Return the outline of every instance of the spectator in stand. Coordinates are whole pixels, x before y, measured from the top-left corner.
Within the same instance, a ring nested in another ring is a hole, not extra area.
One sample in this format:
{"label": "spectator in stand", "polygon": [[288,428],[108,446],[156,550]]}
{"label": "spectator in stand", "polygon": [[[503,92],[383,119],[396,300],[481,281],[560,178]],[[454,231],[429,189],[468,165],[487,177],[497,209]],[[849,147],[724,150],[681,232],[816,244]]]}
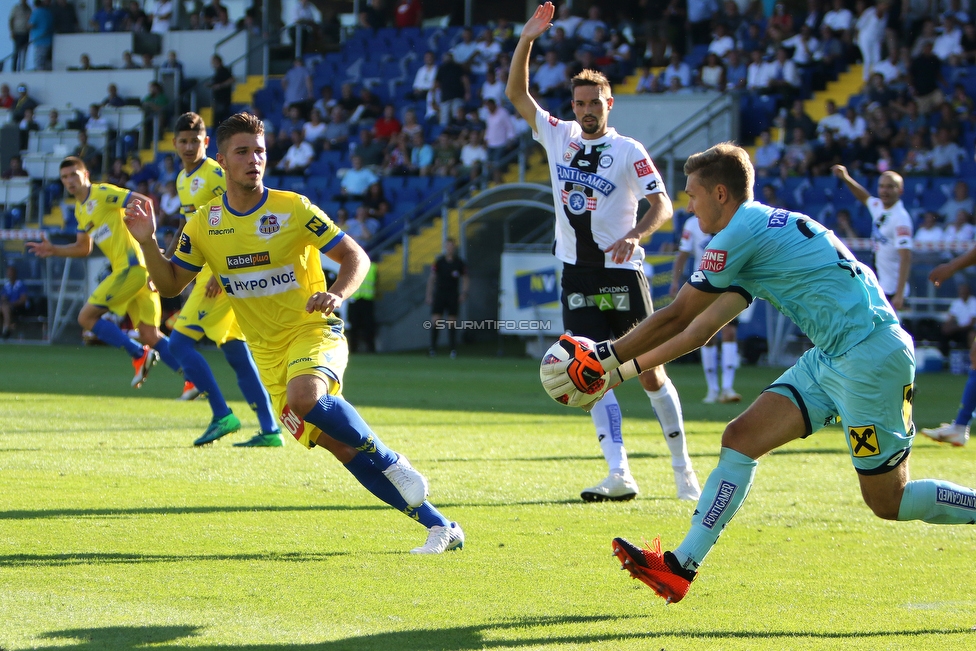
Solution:
{"label": "spectator in stand", "polygon": [[375,121],[372,131],[376,139],[383,142],[388,142],[402,131],[402,123],[396,118],[396,107],[392,104],[387,104],[383,109],[383,113],[381,117]]}
{"label": "spectator in stand", "polygon": [[359,133],[359,143],[356,147],[355,152],[362,160],[364,166],[374,169],[378,169],[382,166],[385,150],[385,144],[374,139],[372,131],[367,129],[361,129]]}
{"label": "spectator in stand", "polygon": [[226,7],[221,4],[219,0],[211,0],[211,2],[205,6],[200,13],[201,26],[205,29],[212,29],[219,17],[221,10],[226,11]]}
{"label": "spectator in stand", "polygon": [[158,125],[158,136],[162,136],[168,125],[170,114],[170,102],[159,82],[154,81],[149,83],[148,94],[142,98],[141,104],[144,116],[143,125],[145,142],[151,142],[155,129],[154,125]]}
{"label": "spectator in stand", "polygon": [[160,195],[164,194],[165,184],[171,181],[176,182],[180,170],[176,169],[174,162],[174,156],[167,155],[162,158],[162,168],[159,173],[159,175],[154,192]]}
{"label": "spectator in stand", "polygon": [[598,29],[602,29],[605,33],[609,29],[606,23],[602,19],[600,7],[596,4],[591,4],[588,10],[586,19],[581,22],[575,30],[574,37],[581,41],[590,41],[594,40]]}
{"label": "spectator in stand", "polygon": [[424,136],[424,127],[418,122],[415,109],[411,107],[404,110],[404,118],[402,128],[402,132],[405,133],[412,142],[413,137],[418,134],[422,137]]}
{"label": "spectator in stand", "polygon": [[970,214],[974,213],[974,200],[969,194],[969,188],[967,183],[962,180],[958,180],[955,184],[953,190],[953,196],[946,201],[938,210],[938,215],[942,216],[945,220],[953,219],[960,210]]}
{"label": "spectator in stand", "polygon": [[733,50],[728,53],[726,71],[726,87],[730,90],[745,90],[747,82],[747,67],[742,58],[738,50]]}
{"label": "spectator in stand", "polygon": [[864,133],[859,139],[853,142],[846,152],[846,158],[847,166],[859,173],[872,175],[879,173],[877,168],[880,155],[875,138],[869,130]]}
{"label": "spectator in stand", "polygon": [[779,126],[784,129],[785,137],[785,144],[789,145],[792,143],[797,127],[801,130],[804,136],[804,141],[816,138],[817,126],[812,119],[805,111],[802,100],[797,99],[793,101],[790,111],[786,116],[784,121]]}
{"label": "spectator in stand", "polygon": [[[712,20],[719,8],[717,0],[687,0],[687,20],[690,38],[693,45],[703,45],[708,43],[710,39]],[[682,83],[683,87],[688,85]]]}
{"label": "spectator in stand", "polygon": [[976,297],[971,294],[968,284],[960,281],[957,285],[957,296],[950,304],[946,314],[946,318],[941,326],[940,351],[947,357],[952,347],[969,348],[973,345],[976,322]]}
{"label": "spectator in stand", "polygon": [[10,159],[9,166],[0,176],[4,180],[8,180],[12,178],[23,177],[28,177],[28,172],[23,168],[21,156],[17,155],[13,155]]}
{"label": "spectator in stand", "polygon": [[[151,163],[144,165],[138,156],[133,156],[129,161],[129,165],[131,170],[131,174],[126,187],[136,191],[139,185],[145,183],[147,188],[152,188],[159,175],[156,165]],[[140,192],[143,194],[149,195],[144,192]]]}
{"label": "spectator in stand", "polygon": [[669,64],[661,74],[661,85],[670,89],[672,78],[677,78],[683,88],[690,87],[692,79],[692,73],[688,64],[683,61],[680,53],[673,49]]}
{"label": "spectator in stand", "polygon": [[280,138],[272,131],[265,133],[266,163],[266,168],[274,169],[284,157],[290,145],[290,137],[287,139]]}
{"label": "spectator in stand", "polygon": [[488,152],[483,139],[483,132],[478,130],[472,130],[469,135],[467,141],[462,145],[460,153],[461,173],[468,173],[475,163],[481,163],[482,166],[488,162]]}
{"label": "spectator in stand", "polygon": [[297,105],[304,116],[313,102],[314,95],[313,80],[301,57],[295,57],[291,68],[286,72],[281,82],[284,95],[284,105],[289,107]]}
{"label": "spectator in stand", "polygon": [[333,107],[331,116],[326,128],[326,133],[322,145],[323,149],[328,150],[332,150],[345,151],[348,147],[349,140],[352,134],[352,124],[348,121],[346,112],[340,105]]}
{"label": "spectator in stand", "polygon": [[485,103],[480,117],[485,124],[484,139],[488,154],[488,170],[495,183],[500,183],[502,171],[500,161],[514,143],[517,136],[512,116],[506,109],[499,107],[493,99],[487,99]]}
{"label": "spectator in stand", "polygon": [[96,180],[100,178],[102,170],[102,153],[100,149],[90,144],[88,140],[88,133],[84,130],[79,130],[77,137],[78,144],[73,150],[72,155],[78,157],[84,162],[90,173],[91,178]]}
{"label": "spectator in stand", "polygon": [[546,52],[552,51],[556,53],[558,60],[563,63],[569,63],[574,60],[576,51],[578,47],[578,43],[575,38],[570,38],[562,28],[554,26],[552,29],[553,34],[544,50]]}
{"label": "spectator in stand", "polygon": [[953,142],[958,142],[962,134],[962,126],[959,118],[949,102],[945,102],[939,107],[937,115],[934,122],[936,129],[944,129],[947,131],[949,140]]}
{"label": "spectator in stand", "polygon": [[922,223],[916,230],[914,237],[914,243],[936,243],[944,241],[945,237],[944,229],[939,223],[939,215],[933,211],[929,210],[923,214]]}
{"label": "spectator in stand", "polygon": [[793,50],[792,61],[801,68],[811,68],[816,69],[816,58],[820,45],[819,41],[814,35],[813,31],[807,24],[801,24],[798,33],[783,41],[782,45]]}
{"label": "spectator in stand", "polygon": [[973,226],[971,214],[963,210],[958,210],[953,221],[946,226],[944,230],[944,242],[949,243],[969,243],[973,241],[976,236],[976,228]]}
{"label": "spectator in stand", "polygon": [[962,84],[956,83],[953,88],[953,92],[949,100],[946,105],[950,106],[958,120],[966,122],[972,123],[974,118],[973,113],[974,104],[972,98],[967,95],[965,88]]}
{"label": "spectator in stand", "polygon": [[780,46],[776,51],[775,59],[767,64],[766,71],[767,84],[766,88],[768,92],[777,93],[782,96],[781,105],[790,105],[799,92],[801,81],[797,67],[793,60],[789,58],[788,50]]}
{"label": "spectator in stand", "polygon": [[159,217],[161,226],[173,228],[178,228],[180,220],[182,216],[182,204],[176,188],[175,180],[166,182],[158,203],[159,207]]}
{"label": "spectator in stand", "polygon": [[901,171],[903,175],[926,175],[931,173],[932,156],[931,151],[926,144],[924,131],[919,130],[910,137],[911,146],[906,153],[902,163],[902,169]]}
{"label": "spectator in stand", "polygon": [[660,85],[658,78],[649,68],[644,67],[640,69],[638,82],[635,90],[637,94],[652,93],[659,93],[663,90]]}
{"label": "spectator in stand", "polygon": [[22,151],[27,149],[30,140],[29,135],[31,131],[40,131],[42,127],[34,120],[34,108],[27,108],[23,114],[23,118],[19,121],[18,126],[20,134],[19,149]]}
{"label": "spectator in stand", "polygon": [[821,24],[819,44],[813,55],[814,60],[820,62],[826,71],[836,70],[844,61],[845,44],[834,32],[831,28],[825,24]]}
{"label": "spectator in stand", "polygon": [[442,132],[437,138],[434,148],[434,159],[433,174],[439,176],[456,176],[459,163],[459,149],[448,133]]}
{"label": "spectator in stand", "polygon": [[552,23],[552,30],[562,29],[566,37],[571,38],[575,38],[577,29],[583,21],[582,17],[574,15],[573,14],[569,3],[564,2],[557,8],[557,17]]}
{"label": "spectator in stand", "polygon": [[924,42],[921,53],[912,60],[909,70],[909,76],[912,93],[921,114],[927,114],[938,107],[944,100],[944,95],[940,87],[943,82],[941,61],[933,54],[932,43]]}
{"label": "spectator in stand", "polygon": [[933,44],[933,53],[943,62],[948,62],[951,56],[956,55],[961,56],[963,53],[961,42],[963,33],[953,15],[947,14],[942,17],[942,29],[941,33],[935,40]]}
{"label": "spectator in stand", "polygon": [[304,140],[308,143],[317,151],[322,150],[322,143],[326,137],[327,124],[322,120],[322,116],[318,109],[313,108],[310,113],[310,120],[302,125],[302,129]]}
{"label": "spectator in stand", "polygon": [[358,18],[358,23],[360,27],[375,30],[385,27],[387,22],[385,11],[383,9],[383,0],[369,0],[365,3],[361,3],[361,7]]}
{"label": "spectator in stand", "polygon": [[499,106],[504,106],[508,101],[505,95],[505,90],[506,82],[501,81],[498,77],[498,74],[494,68],[489,68],[486,73],[486,77],[480,89],[480,97],[482,101],[489,99],[494,99]]}
{"label": "spectator in stand", "polygon": [[285,116],[281,121],[278,131],[278,139],[290,140],[291,131],[295,129],[303,129],[305,121],[302,116],[300,106],[296,105],[290,105],[286,108]]}
{"label": "spectator in stand", "polygon": [[153,12],[151,29],[151,33],[164,34],[170,31],[170,28],[173,17],[174,5],[173,0],[157,0]]}
{"label": "spectator in stand", "polygon": [[25,283],[17,277],[16,268],[12,265],[7,265],[5,281],[0,289],[0,318],[2,318],[2,330],[0,330],[0,336],[5,340],[9,338],[16,326],[16,318],[25,314],[30,306],[30,302]]}
{"label": "spectator in stand", "polygon": [[125,105],[125,99],[121,97],[118,93],[117,87],[114,83],[110,83],[107,88],[107,95],[102,101],[101,106],[116,107],[114,108],[120,107]]}
{"label": "spectator in stand", "polygon": [[236,30],[236,25],[229,20],[229,12],[225,9],[220,9],[218,12],[218,16],[211,26],[211,30],[215,32],[232,32]]}
{"label": "spectator in stand", "polygon": [[409,143],[406,137],[401,133],[392,137],[385,148],[384,155],[384,160],[381,173],[390,176],[404,176],[409,174],[410,156]]}
{"label": "spectator in stand", "polygon": [[464,27],[461,32],[460,39],[449,51],[452,55],[454,62],[464,67],[466,71],[470,71],[470,66],[477,53],[477,44],[474,39],[473,32],[470,27]]}
{"label": "spectator in stand", "polygon": [[353,93],[353,85],[348,82],[344,82],[340,88],[340,96],[336,103],[343,108],[347,116],[353,114],[358,108],[361,102],[358,96]]}
{"label": "spectator in stand", "polygon": [[463,66],[454,60],[453,53],[449,51],[444,54],[436,76],[435,88],[440,91],[440,99],[438,108],[440,125],[445,126],[458,106],[463,106],[471,100],[470,80]]}
{"label": "spectator in stand", "polygon": [[604,61],[600,62],[601,68],[605,74],[612,83],[622,83],[626,77],[632,72],[631,48],[624,35],[619,30],[612,30],[609,35]]}
{"label": "spectator in stand", "polygon": [[422,23],[423,11],[422,5],[420,0],[399,0],[394,11],[394,26],[400,29],[408,27],[420,27]]}
{"label": "spectator in stand", "polygon": [[711,41],[708,46],[708,52],[716,55],[720,58],[724,58],[729,52],[735,49],[735,41],[732,36],[727,33],[727,26],[720,22],[715,25],[715,30]]}
{"label": "spectator in stand", "polygon": [[759,177],[766,177],[776,173],[779,169],[779,164],[782,157],[783,151],[780,145],[772,141],[770,131],[766,129],[761,132],[760,137],[761,144],[756,149],[754,156],[754,166]]}
{"label": "spectator in stand", "polygon": [[8,84],[0,84],[0,108],[5,109],[9,109],[13,108],[15,101],[12,95]]}
{"label": "spectator in stand", "polygon": [[718,56],[713,52],[709,52],[698,71],[699,82],[702,87],[709,90],[724,91],[726,83],[725,78],[725,69]]}
{"label": "spectator in stand", "polygon": [[778,42],[790,37],[794,32],[793,16],[786,8],[784,2],[778,2],[774,5],[772,14],[769,19],[767,25],[767,33],[770,39]]}
{"label": "spectator in stand", "polygon": [[367,208],[369,217],[381,224],[390,210],[390,205],[385,195],[382,182],[377,181],[370,185],[361,205]]}
{"label": "spectator in stand", "polygon": [[761,191],[763,196],[763,203],[769,206],[779,208],[787,208],[786,204],[778,197],[776,186],[770,183],[763,186]]}
{"label": "spectator in stand", "polygon": [[900,51],[891,47],[888,58],[882,60],[875,64],[871,72],[872,76],[876,74],[882,77],[884,85],[890,88],[906,83],[908,71],[906,66],[902,64]]}
{"label": "spectator in stand", "polygon": [[67,34],[79,32],[79,24],[77,12],[77,8],[72,3],[67,0],[54,0],[49,8],[52,15],[54,34]]}
{"label": "spectator in stand", "polygon": [[367,246],[373,236],[379,229],[379,222],[370,217],[368,209],[365,205],[360,205],[356,208],[355,219],[347,223],[344,232],[351,237],[361,246]]}
{"label": "spectator in stand", "polygon": [[63,131],[66,127],[65,123],[60,120],[59,112],[55,109],[51,109],[48,114],[48,120],[42,130],[48,132],[58,132]]}
{"label": "spectator in stand", "polygon": [[846,124],[840,134],[842,140],[851,143],[861,138],[867,132],[867,122],[862,116],[858,115],[854,107],[849,105],[845,110],[845,114]]}
{"label": "spectator in stand", "polygon": [[11,117],[14,121],[18,121],[22,119],[28,109],[34,110],[39,105],[37,101],[28,94],[28,87],[24,84],[18,84],[17,89],[18,95],[11,108]]}
{"label": "spectator in stand", "polygon": [[837,211],[836,220],[836,224],[833,229],[836,234],[841,238],[845,240],[857,239],[862,236],[856,232],[853,226],[850,212],[846,209],[841,209]]}
{"label": "spectator in stand", "polygon": [[889,0],[878,0],[876,5],[868,7],[860,14],[855,25],[857,34],[856,41],[862,55],[864,80],[867,81],[874,65],[881,61],[881,46],[884,39],[888,18]]}
{"label": "spectator in stand", "polygon": [[141,66],[134,60],[131,51],[125,50],[122,54],[122,64],[119,69],[139,69]]}
{"label": "spectator in stand", "polygon": [[836,140],[833,131],[827,130],[822,135],[821,141],[815,142],[813,149],[813,153],[810,165],[810,171],[813,176],[829,176],[831,167],[842,163],[843,155],[843,148]]}
{"label": "spectator in stand", "polygon": [[320,90],[320,97],[314,103],[312,108],[319,110],[321,116],[329,116],[333,107],[337,104],[337,100],[333,98],[333,89],[331,85],[325,84]]}
{"label": "spectator in stand", "polygon": [[961,44],[963,52],[962,58],[965,63],[969,65],[976,65],[976,25],[970,22],[963,23],[963,35],[961,40]]}
{"label": "spectator in stand", "polygon": [[360,104],[349,118],[349,122],[354,125],[372,127],[373,123],[383,115],[384,108],[378,96],[367,87],[363,87],[360,91]]}
{"label": "spectator in stand", "polygon": [[26,69],[28,47],[30,40],[30,18],[32,11],[27,0],[21,0],[12,6],[9,17],[9,24],[11,40],[13,45],[12,68],[14,72],[22,71]]}
{"label": "spectator in stand", "polygon": [[113,5],[113,0],[103,0],[101,8],[93,16],[89,23],[92,31],[103,32],[115,32],[124,31],[126,27],[127,13],[120,8],[116,9]]}
{"label": "spectator in stand", "polygon": [[912,136],[919,132],[926,133],[929,131],[929,122],[927,118],[919,114],[917,103],[913,100],[908,100],[905,104],[902,114],[896,125],[897,132],[891,144],[897,147],[908,147]]}
{"label": "spectator in stand", "polygon": [[368,168],[364,167],[362,158],[354,153],[351,157],[352,167],[343,174],[340,181],[340,191],[335,200],[344,202],[351,200],[361,201],[371,184],[380,180],[374,172]]}
{"label": "spectator in stand", "polygon": [[412,136],[411,142],[409,170],[411,174],[422,176],[430,176],[432,173],[435,153],[432,146],[424,141],[423,134],[417,133]]}
{"label": "spectator in stand", "polygon": [[492,31],[486,28],[479,35],[475,45],[475,53],[471,58],[469,62],[469,69],[472,74],[479,75],[485,75],[489,69],[493,69],[498,58],[502,51],[501,46],[494,38]]}
{"label": "spectator in stand", "polygon": [[424,55],[423,64],[415,74],[411,92],[408,94],[407,98],[414,101],[420,100],[426,98],[428,92],[434,87],[438,69],[435,53],[428,50]]}
{"label": "spectator in stand", "polygon": [[964,150],[955,142],[950,139],[950,131],[944,127],[940,127],[935,130],[934,144],[931,155],[932,169],[933,174],[948,176],[958,176],[960,163],[965,155]]}
{"label": "spectator in stand", "polygon": [[807,140],[804,130],[800,127],[795,127],[792,131],[792,137],[790,143],[786,146],[782,160],[781,168],[783,176],[806,176],[812,159],[812,146]]}
{"label": "spectator in stand", "polygon": [[681,83],[679,78],[675,76],[671,78],[669,87],[663,91],[670,94],[685,94],[692,93],[694,89],[690,88],[682,87]]}
{"label": "spectator in stand", "polygon": [[215,71],[209,83],[212,95],[212,101],[213,123],[215,127],[219,125],[232,114],[232,97],[235,80],[232,71],[225,64],[219,55],[214,54],[211,58],[211,67]]}
{"label": "spectator in stand", "polygon": [[[740,36],[737,40],[737,49],[749,53],[759,49],[761,53],[765,51],[767,44],[763,36],[759,24],[754,22],[750,22],[747,27],[745,33]],[[677,0],[670,0],[674,2]]]}
{"label": "spectator in stand", "polygon": [[125,22],[125,31],[136,33],[143,33],[149,31],[150,25],[150,19],[142,8],[138,0],[130,0],[126,11]]}
{"label": "spectator in stand", "polygon": [[304,175],[307,168],[315,160],[315,151],[311,144],[305,141],[302,129],[293,129],[290,135],[291,144],[284,156],[274,169],[278,172],[288,175]]}
{"label": "spectator in stand", "polygon": [[32,48],[34,61],[33,70],[42,71],[47,71],[51,70],[53,38],[54,33],[53,26],[53,16],[47,5],[47,0],[35,0],[33,9],[29,18],[30,31],[29,35]]}
{"label": "spectator in stand", "polygon": [[557,103],[569,99],[567,68],[565,64],[558,60],[557,54],[554,50],[550,50],[545,53],[544,61],[535,71],[532,80],[536,86],[541,97],[554,99]]}
{"label": "spectator in stand", "polygon": [[867,83],[867,87],[865,95],[869,106],[875,105],[886,108],[891,105],[900,110],[900,104],[898,101],[898,94],[885,83],[883,75],[876,72],[871,74]]}
{"label": "spectator in stand", "polygon": [[321,16],[318,9],[308,0],[300,0],[294,4],[292,26],[288,28],[290,36],[297,49],[300,35],[301,39],[301,47],[298,51],[299,54],[306,52],[314,46],[320,35]]}
{"label": "spectator in stand", "polygon": [[826,115],[817,124],[817,135],[822,138],[824,131],[830,131],[837,135],[844,131],[846,120],[844,116],[838,112],[834,100],[828,98],[825,102],[825,107]]}
{"label": "spectator in stand", "polygon": [[509,51],[514,50],[515,45],[514,36],[514,28],[509,20],[504,17],[499,17],[495,22],[492,30],[494,37],[501,45],[503,51]]}
{"label": "spectator in stand", "polygon": [[763,53],[760,49],[755,49],[750,52],[750,62],[747,68],[747,75],[746,88],[751,91],[756,92],[762,92],[768,87],[767,69],[766,64],[763,60]]}
{"label": "spectator in stand", "polygon": [[130,177],[128,173],[124,168],[124,160],[121,158],[115,158],[112,163],[112,165],[106,179],[107,183],[120,187],[127,187]]}

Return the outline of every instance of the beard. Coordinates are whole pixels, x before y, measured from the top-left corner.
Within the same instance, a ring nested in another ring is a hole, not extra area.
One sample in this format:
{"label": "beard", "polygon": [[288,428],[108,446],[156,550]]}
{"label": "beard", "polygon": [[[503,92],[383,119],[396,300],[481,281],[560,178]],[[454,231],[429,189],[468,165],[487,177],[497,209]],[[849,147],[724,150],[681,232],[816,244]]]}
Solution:
{"label": "beard", "polygon": [[598,120],[594,119],[594,122],[588,127],[586,123],[582,122],[580,124],[583,132],[587,134],[593,134],[598,132],[601,130],[602,126]]}

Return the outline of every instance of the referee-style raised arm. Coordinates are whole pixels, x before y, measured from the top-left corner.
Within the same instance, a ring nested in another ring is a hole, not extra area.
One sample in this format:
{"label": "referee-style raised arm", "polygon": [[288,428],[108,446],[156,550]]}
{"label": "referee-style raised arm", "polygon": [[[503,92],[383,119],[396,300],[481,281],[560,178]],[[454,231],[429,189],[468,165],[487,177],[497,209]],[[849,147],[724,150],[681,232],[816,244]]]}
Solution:
{"label": "referee-style raised arm", "polygon": [[538,131],[535,120],[539,106],[535,100],[529,93],[529,64],[532,45],[535,40],[549,29],[555,10],[551,2],[547,2],[538,7],[533,15],[524,25],[517,45],[512,57],[508,82],[506,88],[506,95],[519,113],[529,124],[534,131]]}
{"label": "referee-style raised arm", "polygon": [[867,189],[866,189],[850,176],[846,167],[842,165],[834,165],[831,169],[835,176],[843,181],[847,186],[858,201],[865,205],[871,196]]}
{"label": "referee-style raised arm", "polygon": [[142,196],[133,194],[126,207],[124,221],[127,228],[142,249],[149,274],[156,288],[162,296],[169,297],[177,296],[197,276],[196,272],[177,265],[162,254],[155,236],[155,217],[152,203]]}

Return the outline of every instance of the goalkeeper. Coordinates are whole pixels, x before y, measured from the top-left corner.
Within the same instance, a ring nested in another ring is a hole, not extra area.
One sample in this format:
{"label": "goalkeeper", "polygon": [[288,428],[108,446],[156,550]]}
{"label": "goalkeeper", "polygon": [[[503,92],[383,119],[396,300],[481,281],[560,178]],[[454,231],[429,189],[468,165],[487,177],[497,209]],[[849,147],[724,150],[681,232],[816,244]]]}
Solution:
{"label": "goalkeeper", "polygon": [[809,217],[753,202],[754,169],[745,150],[726,142],[689,158],[685,166],[690,211],[697,215],[705,232],[715,234],[700,264],[672,304],[650,316],[624,337],[585,348],[566,335],[562,345],[574,348],[574,359],[544,367],[545,384],[552,395],[562,395],[569,383],[588,394],[583,402],[596,399],[605,388],[699,347],[757,298],[764,298],[800,327],[815,344],[724,431],[718,466],[708,477],[685,539],[672,551],[660,552],[660,539],[643,551],[620,537],[613,540],[613,551],[629,571],[669,601],[681,600],[720,534],[749,494],[759,457],[841,418],[864,501],[878,517],[889,520],[920,520],[936,524],[972,524],[976,519],[976,491],[941,480],[910,480],[908,459],[915,431],[911,416],[915,362],[912,338],[902,329],[872,270],[856,260],[833,233]]}

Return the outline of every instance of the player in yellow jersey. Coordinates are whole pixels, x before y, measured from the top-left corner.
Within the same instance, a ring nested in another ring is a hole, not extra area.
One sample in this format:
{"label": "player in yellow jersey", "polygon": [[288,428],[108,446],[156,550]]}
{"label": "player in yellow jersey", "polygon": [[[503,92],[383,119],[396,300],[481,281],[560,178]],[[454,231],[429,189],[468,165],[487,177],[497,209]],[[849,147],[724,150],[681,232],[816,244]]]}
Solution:
{"label": "player in yellow jersey", "polygon": [[[228,406],[205,358],[196,350],[195,345],[204,335],[218,345],[236,374],[240,390],[257,415],[261,429],[253,438],[233,445],[240,447],[279,447],[283,440],[272,411],[269,397],[264,388],[230,303],[207,266],[196,278],[196,284],[180,312],[170,338],[170,349],[198,390],[206,395],[212,411],[212,419],[204,433],[193,442],[197,446],[207,444],[240,429],[241,422]],[[184,113],[175,123],[173,143],[183,165],[176,182],[184,219],[190,219],[196,209],[224,193],[226,185],[222,168],[205,154],[209,141],[203,119],[195,113]],[[173,241],[175,247],[183,228],[183,224]]]}
{"label": "player in yellow jersey", "polygon": [[[85,164],[79,157],[64,158],[60,165],[60,179],[66,190],[76,199],[75,212],[79,224],[75,243],[55,246],[46,237],[40,242],[26,242],[27,249],[39,257],[86,257],[92,252],[93,244],[99,247],[111,264],[111,274],[98,285],[79,313],[78,322],[85,330],[90,330],[104,343],[124,350],[132,356],[135,373],[131,385],[137,388],[141,386],[156,360],[160,359],[175,371],[180,372],[180,365],[169,351],[168,340],[159,329],[161,310],[159,295],[150,289],[142,250],[123,225],[123,214],[126,204],[135,201],[142,203],[149,201],[146,196],[109,184],[92,184]],[[127,314],[138,331],[141,345],[133,341],[112,321],[101,317],[110,311],[119,316]]]}
{"label": "player in yellow jersey", "polygon": [[[427,501],[428,481],[404,458],[383,444],[341,394],[343,373],[349,356],[342,322],[334,313],[361,283],[370,263],[364,251],[308,199],[295,193],[266,189],[262,183],[267,159],[262,122],[256,117],[242,112],[223,121],[217,130],[218,160],[227,177],[226,194],[203,207],[188,221],[172,259],[165,258],[157,248],[152,204],[132,204],[126,211],[126,224],[145,254],[151,277],[163,295],[177,295],[206,264],[218,277],[234,309],[281,422],[306,448],[321,446],[333,454],[375,496],[428,528],[426,544],[411,550],[415,553],[438,553],[463,546],[464,535],[457,523],[450,522]],[[319,251],[341,265],[333,286],[326,287]]]}

